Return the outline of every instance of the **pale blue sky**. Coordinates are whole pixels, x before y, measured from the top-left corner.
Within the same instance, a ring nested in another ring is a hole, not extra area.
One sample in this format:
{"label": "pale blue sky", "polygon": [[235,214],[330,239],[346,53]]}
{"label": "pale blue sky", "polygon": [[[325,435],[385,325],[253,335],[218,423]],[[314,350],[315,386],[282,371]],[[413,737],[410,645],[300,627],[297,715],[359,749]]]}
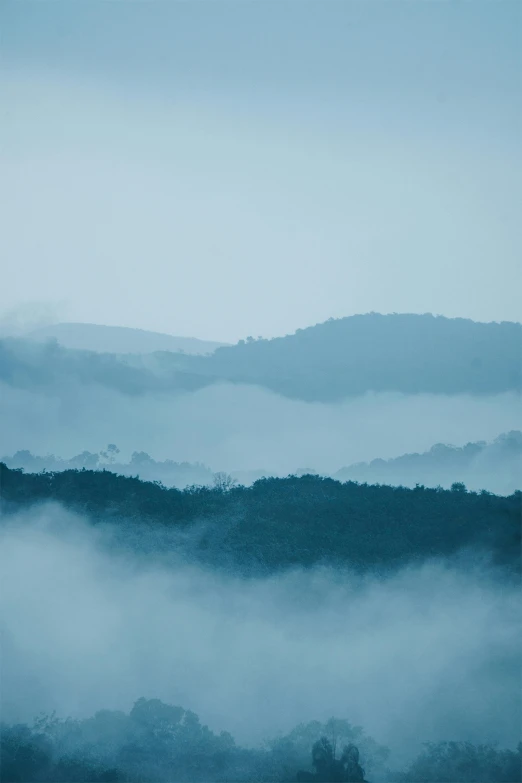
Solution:
{"label": "pale blue sky", "polygon": [[0,244],[5,269],[0,304],[5,311],[26,301],[55,302],[66,319],[119,324],[230,341],[249,334],[271,336],[335,316],[368,311],[434,312],[486,320],[520,319],[520,112],[522,16],[520,2],[445,2],[354,0],[165,0],[144,2],[91,0],[5,0],[0,11],[3,56],[1,149],[3,229]]}

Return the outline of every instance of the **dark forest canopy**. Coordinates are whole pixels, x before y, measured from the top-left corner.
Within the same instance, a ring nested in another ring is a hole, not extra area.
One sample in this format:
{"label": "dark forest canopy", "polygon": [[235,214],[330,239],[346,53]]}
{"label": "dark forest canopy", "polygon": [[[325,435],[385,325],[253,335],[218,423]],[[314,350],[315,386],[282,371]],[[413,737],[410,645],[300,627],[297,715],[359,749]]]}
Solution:
{"label": "dark forest canopy", "polygon": [[469,394],[490,394],[522,390],[522,325],[517,323],[478,323],[468,320],[428,315],[381,315],[373,313],[332,320],[298,331],[293,335],[267,340],[250,338],[233,346],[221,347],[209,356],[195,356],[166,352],[150,354],[147,358],[68,350],[53,342],[41,344],[11,338],[0,341],[0,380],[20,388],[58,389],[60,384],[76,382],[101,384],[127,394],[192,391],[216,382],[258,385],[288,397],[309,401],[331,402],[370,391],[379,392]]}
{"label": "dark forest canopy", "polygon": [[120,461],[120,451],[115,444],[108,444],[107,448],[98,452],[84,451],[69,459],[63,459],[52,454],[48,454],[44,456],[34,455],[29,450],[19,450],[12,456],[4,456],[0,458],[8,467],[34,473],[45,471],[60,471],[85,468],[91,470],[109,469],[114,473],[130,476],[138,476],[146,481],[160,481],[167,486],[185,487],[191,485],[213,485],[215,476],[208,467],[200,463],[178,462],[168,459],[163,461],[155,460],[145,452],[133,452],[129,462]]}
{"label": "dark forest canopy", "polygon": [[195,557],[246,571],[267,572],[290,567],[307,567],[323,563],[349,566],[355,568],[396,567],[413,560],[449,556],[464,548],[474,547],[489,553],[494,561],[518,569],[520,565],[520,521],[522,492],[503,498],[486,492],[467,492],[464,485],[456,483],[451,490],[362,485],[314,476],[262,479],[247,487],[230,485],[226,482],[216,487],[193,487],[181,490],[114,474],[108,471],[71,470],[52,473],[26,474],[20,470],[11,470],[0,462],[1,497],[5,509],[12,509],[46,501],[59,502],[69,509],[86,515],[93,521],[133,522],[184,534],[191,529],[197,530],[197,536],[192,537]]}
{"label": "dark forest canopy", "polygon": [[102,710],[90,718],[61,720],[53,716],[42,716],[31,726],[2,724],[0,728],[0,783],[108,783],[112,781],[127,781],[136,783],[208,783],[225,781],[278,783],[304,781],[319,783],[362,783],[365,779],[398,783],[521,783],[521,744],[514,750],[461,742],[430,743],[403,771],[394,770],[390,750],[366,735],[361,727],[353,726],[346,720],[331,719],[325,723],[314,721],[298,726],[287,735],[266,743],[262,748],[241,748],[228,732],[215,733],[202,723],[194,712],[153,699],[139,698],[129,712]]}

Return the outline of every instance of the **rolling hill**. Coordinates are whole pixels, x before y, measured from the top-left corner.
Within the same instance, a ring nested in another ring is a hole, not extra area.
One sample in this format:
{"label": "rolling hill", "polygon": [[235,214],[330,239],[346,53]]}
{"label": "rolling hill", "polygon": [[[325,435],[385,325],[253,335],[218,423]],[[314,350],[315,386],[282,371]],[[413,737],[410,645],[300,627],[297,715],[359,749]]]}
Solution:
{"label": "rolling hill", "polygon": [[241,341],[236,345],[219,348],[211,356],[163,356],[163,369],[183,370],[226,381],[259,385],[286,396],[304,400],[329,402],[371,391],[391,391],[407,393],[489,394],[522,390],[522,324],[512,322],[480,323],[465,319],[426,315],[402,314],[383,315],[372,313],[333,320],[299,330],[295,334],[277,338]]}
{"label": "rolling hill", "polygon": [[406,454],[389,460],[377,459],[370,462],[360,462],[341,469],[332,477],[341,481],[356,481],[361,483],[397,485],[411,487],[420,484],[433,487],[440,486],[448,489],[455,482],[461,482],[473,490],[487,489],[500,494],[510,494],[522,487],[522,432],[518,431],[500,434],[492,443],[479,442],[469,443],[462,447],[457,447],[440,443],[436,444],[428,452]]}
{"label": "rolling hill", "polygon": [[[219,383],[256,385],[286,397],[305,401],[330,403],[370,392],[396,392],[406,394],[461,394],[490,395],[522,391],[522,324],[509,322],[485,323],[427,315],[379,315],[374,313],[324,322],[284,337],[242,341],[235,345],[219,347],[207,356],[163,350],[145,354],[138,353],[153,342],[129,340],[137,330],[122,330],[126,338],[117,345],[108,339],[100,342],[105,352],[74,350],[43,339],[44,331],[40,332],[40,341],[10,338],[0,341],[0,378],[14,385],[25,385],[69,381],[93,382],[133,393],[152,391],[188,391]],[[134,353],[110,353],[109,348],[132,349]],[[105,327],[91,327],[96,333],[103,337]]]}
{"label": "rolling hill", "polygon": [[202,340],[191,337],[183,337],[133,328],[114,326],[108,326],[86,323],[61,323],[37,329],[26,335],[26,339],[41,341],[56,339],[60,345],[66,348],[118,354],[135,353],[150,353],[158,351],[180,352],[204,355],[212,352],[225,343]]}

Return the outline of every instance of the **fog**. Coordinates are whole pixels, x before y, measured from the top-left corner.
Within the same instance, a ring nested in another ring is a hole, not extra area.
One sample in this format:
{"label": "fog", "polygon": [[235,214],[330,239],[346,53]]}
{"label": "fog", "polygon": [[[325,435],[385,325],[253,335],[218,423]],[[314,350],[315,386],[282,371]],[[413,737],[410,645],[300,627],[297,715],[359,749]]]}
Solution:
{"label": "fog", "polygon": [[[348,466],[335,473],[333,477],[341,481],[356,481],[360,483],[379,484],[414,487],[418,484],[432,487],[439,486],[450,488],[456,482],[462,482],[469,490],[478,491],[485,489],[500,495],[510,495],[522,486],[522,431],[512,431],[508,433],[502,433],[491,443],[482,442],[466,444],[460,448],[450,445],[436,444],[427,452],[420,454],[407,454],[388,461],[378,459],[368,463],[360,463]],[[23,463],[15,466],[26,467]]]}
{"label": "fog", "polygon": [[520,318],[519,124],[520,18],[518,3],[382,3],[378,4],[314,2],[2,3],[3,52],[1,145],[3,230],[0,236],[0,254],[10,261],[9,284],[0,289],[0,304],[6,308],[37,297],[65,302],[71,320],[123,325],[232,342],[249,334],[275,336],[330,317],[368,310],[434,312],[485,319]]}
{"label": "fog", "polygon": [[404,569],[392,576],[363,578],[330,570],[298,571],[260,580],[242,581],[184,563],[180,552],[179,561],[167,563],[114,546],[110,527],[94,527],[52,504],[4,519],[0,535],[3,720],[31,720],[38,712],[56,710],[60,716],[86,716],[101,708],[128,709],[139,696],[154,697],[195,710],[211,728],[230,730],[239,742],[257,743],[306,720],[342,717],[362,726],[380,742],[389,743],[401,754],[413,752],[416,740],[457,739],[515,744],[520,723],[520,594],[513,584],[496,582],[477,564],[432,562]]}
{"label": "fog", "polygon": [[[5,781],[114,780],[169,781],[391,780],[383,761],[368,765],[361,735],[353,734],[365,773],[344,752],[335,734],[329,763],[308,774],[315,737],[304,732],[298,754],[245,751],[312,720],[345,719],[391,749],[390,770],[405,769],[425,741],[466,741],[515,748],[522,727],[519,496],[522,480],[520,195],[520,3],[367,3],[216,0],[49,2],[0,1],[2,48],[0,147],[0,257],[7,260],[0,301],[0,774]],[[522,753],[450,746],[425,763],[425,781],[511,782]],[[130,710],[140,697],[193,710],[213,731],[229,730],[238,744],[213,738],[151,702],[134,714],[92,720],[94,727],[34,722],[39,713],[86,719],[100,710]],[[244,488],[263,475],[275,479]],[[25,475],[72,469],[77,473]]]}
{"label": "fog", "polygon": [[308,403],[290,400],[253,386],[215,385],[189,394],[128,396],[97,386],[82,387],[73,383],[49,393],[39,393],[0,385],[0,454],[12,454],[21,449],[29,449],[35,454],[53,453],[66,459],[86,449],[97,452],[110,441],[120,447],[122,460],[128,459],[133,451],[145,450],[155,458],[205,463],[214,470],[258,470],[286,473],[305,467],[328,473],[357,461],[394,457],[408,452],[425,451],[435,443],[446,442],[459,445],[478,440],[492,441],[499,433],[521,428],[520,397],[509,394],[488,397],[386,394],[369,394],[337,404]]}

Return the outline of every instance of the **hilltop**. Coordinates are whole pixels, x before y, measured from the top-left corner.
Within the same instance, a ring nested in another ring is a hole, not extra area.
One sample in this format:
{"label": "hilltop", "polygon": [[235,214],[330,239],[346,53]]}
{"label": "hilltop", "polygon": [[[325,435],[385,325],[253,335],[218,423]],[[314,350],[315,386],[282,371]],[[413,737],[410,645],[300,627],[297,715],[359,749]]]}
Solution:
{"label": "hilltop", "polygon": [[519,489],[522,485],[522,432],[516,430],[499,435],[491,444],[482,441],[466,443],[462,448],[437,442],[428,452],[406,454],[388,460],[380,459],[352,464],[339,470],[333,477],[342,481],[352,481],[383,484],[400,485],[412,487],[420,483],[431,487],[439,485],[448,488],[456,481],[462,482],[472,489],[480,489],[485,487],[500,494],[508,494]]}
{"label": "hilltop", "polygon": [[333,401],[367,392],[393,391],[407,393],[494,393],[522,390],[522,325],[516,322],[479,323],[464,319],[453,319],[430,315],[383,315],[372,313],[327,321],[279,338],[240,341],[237,345],[219,348],[208,357],[163,357],[163,369],[190,370],[205,376],[233,382],[257,384],[284,395],[309,401]]}
{"label": "hilltop", "polygon": [[128,393],[191,391],[216,383],[246,384],[259,386],[286,397],[311,402],[336,402],[349,397],[374,392],[489,395],[522,390],[522,324],[509,322],[485,323],[427,315],[387,315],[369,314],[328,321],[284,337],[241,341],[237,345],[221,347],[206,356],[162,350],[148,354],[115,354],[65,348],[52,342],[39,342],[9,338],[0,341],[0,377],[10,385],[30,387],[76,381],[101,384]]}
{"label": "hilltop", "polygon": [[225,345],[224,343],[204,340],[192,337],[183,337],[139,329],[117,326],[109,326],[86,323],[59,323],[54,325],[39,328],[25,335],[26,339],[41,341],[56,339],[59,344],[65,348],[118,354],[135,353],[150,353],[159,351],[182,352],[189,354],[207,354]]}

